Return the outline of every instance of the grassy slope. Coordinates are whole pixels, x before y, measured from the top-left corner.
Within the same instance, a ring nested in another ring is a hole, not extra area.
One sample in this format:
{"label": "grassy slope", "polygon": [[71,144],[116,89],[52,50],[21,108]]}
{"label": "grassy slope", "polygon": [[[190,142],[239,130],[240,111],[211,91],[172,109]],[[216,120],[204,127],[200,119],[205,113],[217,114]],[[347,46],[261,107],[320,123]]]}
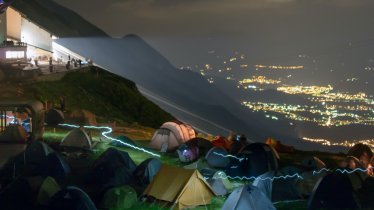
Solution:
{"label": "grassy slope", "polygon": [[141,95],[134,83],[130,81],[103,70],[90,70],[75,72],[69,72],[60,81],[52,81],[31,83],[24,86],[24,92],[29,95],[42,101],[52,101],[58,108],[59,96],[66,95],[66,107],[68,111],[75,109],[85,109],[92,112],[98,116],[98,121],[101,122],[115,121],[121,123],[136,123],[149,127],[158,128],[163,122],[175,119],[171,115],[164,111]]}

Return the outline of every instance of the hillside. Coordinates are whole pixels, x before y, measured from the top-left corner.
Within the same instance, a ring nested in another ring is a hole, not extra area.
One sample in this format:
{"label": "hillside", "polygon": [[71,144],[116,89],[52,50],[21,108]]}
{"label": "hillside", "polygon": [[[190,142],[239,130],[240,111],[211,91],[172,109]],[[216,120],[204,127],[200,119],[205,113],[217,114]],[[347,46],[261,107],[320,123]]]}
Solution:
{"label": "hillside", "polygon": [[[260,141],[269,136],[275,136],[281,139],[295,139],[294,131],[290,128],[288,123],[277,121],[271,121],[267,120],[260,114],[250,112],[222,91],[213,85],[209,84],[204,77],[194,72],[181,70],[176,68],[161,54],[149,45],[146,41],[135,35],[129,35],[121,39],[103,38],[66,38],[57,40],[58,43],[86,57],[93,57],[95,63],[111,71],[116,74],[130,79],[147,92],[147,96],[163,108],[177,117],[194,125],[199,123],[199,127],[216,127],[207,131],[214,134],[226,134],[227,130],[232,130],[241,133],[245,133],[254,140]],[[228,129],[223,131],[222,127]],[[175,109],[176,105],[179,109]],[[214,124],[219,126],[212,126]]]}
{"label": "hillside", "polygon": [[44,101],[51,101],[58,107],[59,97],[63,95],[66,97],[66,106],[67,110],[81,109],[85,109],[93,113],[98,116],[98,120],[103,122],[114,121],[122,123],[132,123],[136,122],[142,125],[157,128],[164,122],[170,120],[174,119],[171,115],[161,109],[156,105],[141,95],[133,82],[98,68],[95,70],[88,69],[84,71],[72,72],[67,73],[61,80],[57,81],[38,82],[26,84],[22,86],[25,97],[32,97]]}
{"label": "hillside", "polygon": [[104,36],[108,36],[106,33],[94,25],[90,23],[74,12],[56,3],[52,0],[17,0],[11,5],[16,9],[25,15],[27,19],[31,20],[59,37],[79,37],[98,36],[102,37]]}

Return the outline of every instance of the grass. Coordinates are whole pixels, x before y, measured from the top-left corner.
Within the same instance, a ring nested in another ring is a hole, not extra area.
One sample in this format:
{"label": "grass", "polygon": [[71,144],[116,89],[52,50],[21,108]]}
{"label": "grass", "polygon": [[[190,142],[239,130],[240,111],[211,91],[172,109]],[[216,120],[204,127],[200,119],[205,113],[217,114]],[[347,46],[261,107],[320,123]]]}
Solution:
{"label": "grass", "polygon": [[23,85],[24,93],[24,97],[37,99],[43,102],[49,101],[55,107],[60,107],[59,100],[61,96],[65,96],[67,115],[74,110],[84,109],[93,113],[97,116],[106,116],[97,118],[98,123],[116,122],[121,125],[142,125],[147,127],[158,128],[164,122],[174,120],[172,116],[144,97],[138,90],[135,84],[131,81],[96,67],[88,67],[82,70],[68,73],[60,80],[56,81],[44,81],[28,83]]}

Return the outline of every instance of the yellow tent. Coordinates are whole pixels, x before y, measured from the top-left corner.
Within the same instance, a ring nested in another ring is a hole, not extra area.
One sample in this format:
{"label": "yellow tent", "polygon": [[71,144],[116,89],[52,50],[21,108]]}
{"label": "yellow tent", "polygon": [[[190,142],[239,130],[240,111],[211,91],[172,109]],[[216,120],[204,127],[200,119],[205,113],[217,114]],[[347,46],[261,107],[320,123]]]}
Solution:
{"label": "yellow tent", "polygon": [[178,209],[191,208],[201,205],[205,205],[210,204],[212,196],[215,195],[213,191],[202,175],[196,170],[185,169],[166,165],[162,165],[162,167],[154,178],[152,182],[148,185],[143,194],[147,196],[151,196],[159,200],[165,201],[173,203],[173,207],[178,207]]}

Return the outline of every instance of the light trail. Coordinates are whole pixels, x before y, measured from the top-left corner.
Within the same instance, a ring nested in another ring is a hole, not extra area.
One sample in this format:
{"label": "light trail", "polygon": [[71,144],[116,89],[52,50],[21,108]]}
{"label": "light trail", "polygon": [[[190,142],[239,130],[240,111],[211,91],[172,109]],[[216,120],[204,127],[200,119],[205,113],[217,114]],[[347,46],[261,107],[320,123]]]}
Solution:
{"label": "light trail", "polygon": [[229,155],[220,154],[222,153],[213,152],[213,154],[224,157],[225,158],[233,158],[239,160],[240,163],[243,159],[244,161],[244,158],[239,158],[233,155],[227,154]]}
{"label": "light trail", "polygon": [[[108,139],[112,141],[118,142],[124,145],[139,151],[141,151],[157,157],[161,157],[160,155],[147,150],[143,148],[132,145],[124,142],[118,139],[113,138],[107,135],[109,134],[113,131],[111,127],[103,126],[83,126],[84,128],[91,129],[101,130],[103,129],[107,130],[101,133],[101,135]],[[59,124],[59,126],[75,128],[79,128],[80,126],[69,124]]]}

